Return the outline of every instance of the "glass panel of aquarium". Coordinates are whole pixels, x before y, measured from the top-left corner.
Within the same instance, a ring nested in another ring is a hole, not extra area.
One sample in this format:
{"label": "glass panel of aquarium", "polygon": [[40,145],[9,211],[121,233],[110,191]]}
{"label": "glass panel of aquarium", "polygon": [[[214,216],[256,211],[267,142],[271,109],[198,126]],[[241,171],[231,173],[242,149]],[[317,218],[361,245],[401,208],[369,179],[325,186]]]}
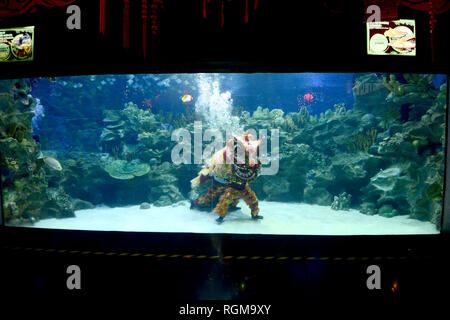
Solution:
{"label": "glass panel of aquarium", "polygon": [[324,235],[436,234],[440,232],[443,196],[447,87],[445,75],[360,73],[311,73],[200,74],[156,74],[102,75],[0,80],[0,146],[4,220],[7,226],[83,230],[212,233]]}

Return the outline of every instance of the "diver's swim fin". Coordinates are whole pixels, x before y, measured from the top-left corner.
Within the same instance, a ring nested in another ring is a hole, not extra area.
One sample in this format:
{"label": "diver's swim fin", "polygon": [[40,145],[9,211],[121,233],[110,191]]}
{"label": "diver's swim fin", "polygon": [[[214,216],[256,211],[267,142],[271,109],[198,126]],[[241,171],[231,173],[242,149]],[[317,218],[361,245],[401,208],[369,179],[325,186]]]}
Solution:
{"label": "diver's swim fin", "polygon": [[211,208],[207,206],[205,206],[199,205],[198,200],[193,200],[195,201],[191,201],[190,208],[192,210],[205,211],[211,211]]}
{"label": "diver's swim fin", "polygon": [[218,224],[222,224],[224,220],[224,218],[222,217],[220,217],[216,219],[216,221]]}

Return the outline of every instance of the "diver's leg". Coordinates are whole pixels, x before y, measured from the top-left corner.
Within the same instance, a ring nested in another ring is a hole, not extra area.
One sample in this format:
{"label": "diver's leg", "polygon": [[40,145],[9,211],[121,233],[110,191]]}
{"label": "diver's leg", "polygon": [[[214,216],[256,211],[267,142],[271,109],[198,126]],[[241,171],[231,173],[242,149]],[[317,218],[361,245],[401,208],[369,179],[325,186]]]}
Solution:
{"label": "diver's leg", "polygon": [[228,211],[229,212],[236,211],[242,209],[239,207],[236,206],[240,203],[239,202],[240,198],[238,197],[236,197],[230,205]]}
{"label": "diver's leg", "polygon": [[235,202],[237,196],[236,192],[237,191],[230,187],[226,189],[224,194],[220,197],[220,199],[213,212],[218,213],[219,217],[216,221],[219,223],[222,223],[223,219],[226,215],[228,211],[228,207],[234,202]]}
{"label": "diver's leg", "polygon": [[242,198],[250,208],[251,210],[251,214],[253,219],[262,219],[263,217],[257,214],[259,213],[258,200],[254,192],[253,192],[248,184],[246,184],[246,188],[242,191],[241,196]]}
{"label": "diver's leg", "polygon": [[208,189],[207,193],[204,195],[199,197],[194,201],[192,202],[191,207],[210,207],[212,202],[213,201],[218,198],[218,197],[223,191],[224,187],[219,186],[215,184],[211,184]]}
{"label": "diver's leg", "polygon": [[214,185],[216,186],[214,191],[212,192],[211,199],[213,202],[217,201],[222,194],[223,194],[226,187],[224,186]]}

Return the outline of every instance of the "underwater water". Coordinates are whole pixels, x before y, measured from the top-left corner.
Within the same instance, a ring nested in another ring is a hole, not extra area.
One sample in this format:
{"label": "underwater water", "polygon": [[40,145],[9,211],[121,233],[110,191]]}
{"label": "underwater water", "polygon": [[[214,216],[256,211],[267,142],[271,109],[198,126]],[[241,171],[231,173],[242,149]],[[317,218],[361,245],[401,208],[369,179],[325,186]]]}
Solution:
{"label": "underwater water", "polygon": [[440,232],[444,185],[447,84],[445,75],[361,73],[308,73],[148,74],[72,76],[64,77],[0,80],[0,162],[2,179],[3,217],[6,225],[64,229],[161,232],[326,235],[431,234]]}

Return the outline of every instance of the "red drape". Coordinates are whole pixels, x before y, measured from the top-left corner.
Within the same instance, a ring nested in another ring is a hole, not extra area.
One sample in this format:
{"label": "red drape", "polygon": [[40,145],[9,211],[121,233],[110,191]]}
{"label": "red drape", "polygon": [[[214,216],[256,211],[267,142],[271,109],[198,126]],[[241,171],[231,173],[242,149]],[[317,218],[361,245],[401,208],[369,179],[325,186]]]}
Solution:
{"label": "red drape", "polygon": [[417,0],[401,0],[400,3],[405,6],[411,8],[415,10],[427,11],[432,9],[436,11],[436,14],[440,14],[450,9],[450,2],[447,0],[433,0],[429,1]]}
{"label": "red drape", "polygon": [[15,16],[27,13],[35,9],[40,6],[49,7],[66,6],[76,1],[77,0],[10,0],[8,1],[0,2],[0,18],[9,17]]}
{"label": "red drape", "polygon": [[441,14],[450,9],[450,2],[447,0],[364,0],[364,7],[366,8],[372,5],[376,5],[380,7],[381,11],[381,20],[383,21],[390,20],[398,18],[398,6],[403,5],[410,8],[415,10],[426,11],[432,11],[436,14]]}
{"label": "red drape", "polygon": [[106,29],[106,0],[100,0],[99,17],[99,32],[103,34],[104,34]]}
{"label": "red drape", "polygon": [[123,19],[123,48],[125,49],[129,49],[129,0],[124,0]]}
{"label": "red drape", "polygon": [[[224,5],[225,1],[230,2],[234,0],[216,0],[221,2],[219,2],[220,10],[220,27],[223,28],[224,26],[225,19],[224,14]],[[244,3],[244,22],[248,24],[249,18],[249,0],[236,0],[239,1],[243,1]],[[212,1],[210,0],[203,0],[202,13],[204,19],[208,18],[207,17],[208,6],[207,5]],[[253,0],[253,10],[256,10],[259,6],[259,0]]]}
{"label": "red drape", "polygon": [[142,11],[141,9],[142,17],[142,47],[144,59],[146,58],[147,48],[147,18],[148,18],[147,14],[148,4],[147,5],[148,0],[142,0]]}

